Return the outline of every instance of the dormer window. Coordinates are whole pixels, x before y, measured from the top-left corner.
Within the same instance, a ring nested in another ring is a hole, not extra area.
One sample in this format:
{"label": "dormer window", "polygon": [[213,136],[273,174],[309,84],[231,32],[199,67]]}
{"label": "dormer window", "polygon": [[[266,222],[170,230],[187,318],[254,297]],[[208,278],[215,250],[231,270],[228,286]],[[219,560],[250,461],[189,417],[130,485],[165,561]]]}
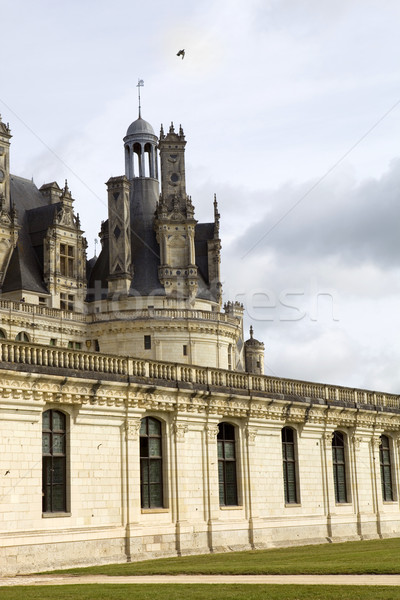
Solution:
{"label": "dormer window", "polygon": [[70,245],[64,244],[60,244],[60,274],[64,276],[70,277],[74,277],[74,247]]}

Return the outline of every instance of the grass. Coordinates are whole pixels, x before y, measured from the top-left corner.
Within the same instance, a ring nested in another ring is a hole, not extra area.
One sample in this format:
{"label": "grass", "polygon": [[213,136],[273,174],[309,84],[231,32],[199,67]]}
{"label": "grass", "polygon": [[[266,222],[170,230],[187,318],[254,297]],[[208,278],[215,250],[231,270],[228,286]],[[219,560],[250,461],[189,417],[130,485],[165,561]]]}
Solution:
{"label": "grass", "polygon": [[251,551],[178,557],[119,564],[98,566],[54,571],[53,573],[97,574],[121,576],[126,575],[181,574],[225,574],[229,575],[250,574],[390,574],[400,574],[400,537],[391,539],[362,541]]}
{"label": "grass", "polygon": [[399,588],[386,586],[374,586],[368,587],[354,586],[294,585],[245,585],[235,584],[225,585],[215,584],[211,585],[181,584],[109,585],[88,584],[90,585],[45,586],[26,587],[20,586],[9,588],[1,587],[1,600],[159,600],[215,600],[267,600],[339,600],[395,600],[399,599]]}

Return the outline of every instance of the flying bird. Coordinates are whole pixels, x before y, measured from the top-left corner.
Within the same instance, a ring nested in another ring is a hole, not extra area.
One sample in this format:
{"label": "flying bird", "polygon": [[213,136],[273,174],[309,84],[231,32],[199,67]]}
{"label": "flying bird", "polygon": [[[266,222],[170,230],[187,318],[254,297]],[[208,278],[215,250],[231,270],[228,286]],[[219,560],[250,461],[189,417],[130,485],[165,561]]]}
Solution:
{"label": "flying bird", "polygon": [[180,56],[182,57],[182,61],[185,55],[185,51],[186,50],[182,49],[178,51],[177,55],[178,57]]}

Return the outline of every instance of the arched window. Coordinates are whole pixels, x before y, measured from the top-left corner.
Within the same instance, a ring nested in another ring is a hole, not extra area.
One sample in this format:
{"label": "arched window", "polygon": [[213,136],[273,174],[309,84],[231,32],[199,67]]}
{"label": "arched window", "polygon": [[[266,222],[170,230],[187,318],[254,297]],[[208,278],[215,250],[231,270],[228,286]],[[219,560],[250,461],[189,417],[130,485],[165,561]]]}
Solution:
{"label": "arched window", "polygon": [[219,486],[219,500],[221,506],[230,506],[238,504],[237,484],[236,463],[235,440],[235,426],[224,422],[219,424],[218,429],[217,441],[218,449],[218,464]]}
{"label": "arched window", "polygon": [[140,458],[141,480],[141,504],[142,508],[163,508],[163,488],[162,465],[162,436],[161,423],[158,419],[151,417],[146,417],[141,420],[140,436]]}
{"label": "arched window", "polygon": [[62,512],[66,512],[67,497],[66,490],[66,415],[58,410],[48,410],[43,413],[42,426],[42,479],[43,513]]}
{"label": "arched window", "polygon": [[381,435],[379,451],[380,457],[381,482],[382,488],[382,497],[384,501],[393,501],[394,497],[392,483],[392,475],[391,460],[390,445],[389,438],[385,435]]}
{"label": "arched window", "polygon": [[296,477],[296,460],[295,437],[295,433],[293,429],[289,427],[284,427],[281,432],[282,440],[283,469],[284,491],[285,503],[288,504],[292,503],[297,504],[298,502],[298,493]]}
{"label": "arched window", "polygon": [[16,341],[29,342],[29,337],[27,333],[23,331],[22,331],[18,333],[15,339]]}
{"label": "arched window", "polygon": [[343,433],[336,430],[333,434],[332,444],[333,462],[334,487],[335,491],[335,499],[337,503],[344,503],[348,502],[346,480],[346,469],[345,446],[345,437]]}

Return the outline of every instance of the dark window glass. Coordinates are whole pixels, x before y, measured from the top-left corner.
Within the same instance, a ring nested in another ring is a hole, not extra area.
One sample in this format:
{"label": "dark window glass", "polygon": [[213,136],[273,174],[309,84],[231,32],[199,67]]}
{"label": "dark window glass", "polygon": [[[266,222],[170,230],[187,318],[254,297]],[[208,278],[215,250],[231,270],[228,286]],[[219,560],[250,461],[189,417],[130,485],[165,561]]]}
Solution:
{"label": "dark window glass", "polygon": [[384,501],[393,501],[394,497],[392,484],[391,465],[391,459],[389,438],[383,434],[380,439],[381,441],[379,450],[380,456],[381,483],[382,489],[382,496]]}
{"label": "dark window glass", "polygon": [[144,338],[144,349],[151,349],[151,336],[149,335],[145,335]]}
{"label": "dark window glass", "polygon": [[238,505],[235,446],[235,427],[228,423],[220,423],[217,437],[218,457],[219,494],[220,506]]}
{"label": "dark window glass", "polygon": [[296,473],[295,444],[294,431],[291,427],[286,427],[282,429],[282,444],[283,466],[284,491],[285,503],[291,503],[298,504],[298,499]]}
{"label": "dark window glass", "polygon": [[141,504],[142,508],[159,508],[163,507],[163,489],[162,466],[162,443],[161,422],[153,417],[147,417],[141,420],[140,435],[140,457],[141,479]]}
{"label": "dark window glass", "polygon": [[344,503],[348,502],[347,496],[346,479],[345,445],[345,439],[343,433],[335,431],[333,435],[332,443],[333,465],[334,484],[335,492],[335,499],[337,503]]}
{"label": "dark window glass", "polygon": [[64,413],[54,410],[48,410],[43,413],[42,424],[42,457],[43,455],[42,482],[43,512],[66,512],[66,417]]}

